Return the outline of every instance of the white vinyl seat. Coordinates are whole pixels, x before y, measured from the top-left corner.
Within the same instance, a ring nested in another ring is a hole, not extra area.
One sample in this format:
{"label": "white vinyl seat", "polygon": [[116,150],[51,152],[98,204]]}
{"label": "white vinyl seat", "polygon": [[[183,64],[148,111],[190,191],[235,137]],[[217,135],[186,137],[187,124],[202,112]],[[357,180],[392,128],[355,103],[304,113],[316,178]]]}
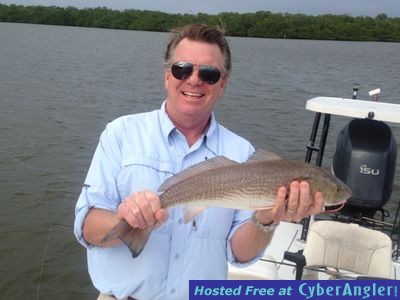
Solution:
{"label": "white vinyl seat", "polygon": [[392,242],[390,238],[382,232],[362,227],[355,224],[350,224],[332,221],[316,221],[310,228],[303,253],[306,259],[306,270],[315,270],[319,268],[332,268],[337,271],[342,270],[365,276],[375,277],[390,278],[391,274],[392,258]]}

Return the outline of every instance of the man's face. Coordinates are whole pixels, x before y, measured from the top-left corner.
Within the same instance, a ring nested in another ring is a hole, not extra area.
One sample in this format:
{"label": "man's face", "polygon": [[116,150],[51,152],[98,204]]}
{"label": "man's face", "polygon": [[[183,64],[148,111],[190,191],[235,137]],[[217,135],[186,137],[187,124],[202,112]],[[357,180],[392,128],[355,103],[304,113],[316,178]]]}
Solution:
{"label": "man's face", "polygon": [[224,92],[227,81],[227,76],[223,73],[220,79],[214,84],[208,83],[199,78],[199,67],[204,65],[215,67],[222,71],[223,63],[223,57],[219,47],[215,44],[211,44],[183,39],[176,47],[172,62],[187,62],[194,65],[192,74],[186,78],[180,79],[175,78],[171,72],[171,68],[166,70],[164,76],[164,82],[167,93],[167,111],[171,119],[176,122],[180,122],[182,118],[209,118],[211,112],[218,99]]}

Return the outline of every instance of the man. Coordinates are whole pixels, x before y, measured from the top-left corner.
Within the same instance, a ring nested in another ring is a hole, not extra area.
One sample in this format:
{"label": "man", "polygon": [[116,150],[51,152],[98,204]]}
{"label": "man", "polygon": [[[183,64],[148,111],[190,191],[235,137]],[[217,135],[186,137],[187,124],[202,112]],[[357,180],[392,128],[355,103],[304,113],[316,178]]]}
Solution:
{"label": "man", "polygon": [[[101,293],[99,299],[188,299],[188,279],[225,279],[227,275],[227,261],[235,265],[244,266],[256,261],[262,254],[272,237],[274,225],[281,220],[298,221],[309,215],[319,213],[324,205],[321,192],[311,196],[307,182],[291,182],[290,193],[283,187],[278,190],[274,209],[258,211],[251,217],[252,212],[210,207],[188,224],[184,224],[182,207],[166,210],[161,208],[156,190],[167,178],[194,164],[218,155],[222,155],[241,163],[246,161],[255,150],[250,143],[218,124],[212,111],[216,103],[225,91],[231,67],[230,48],[221,30],[204,25],[189,25],[176,32],[168,45],[165,57],[164,84],[168,96],[160,110],[122,117],[108,124],[102,134],[76,207],[75,233],[78,239],[87,249],[89,272],[94,285]],[[124,219],[134,228],[155,227],[142,253],[137,258],[132,258],[130,251],[119,239],[101,243],[102,239],[120,219]]]}

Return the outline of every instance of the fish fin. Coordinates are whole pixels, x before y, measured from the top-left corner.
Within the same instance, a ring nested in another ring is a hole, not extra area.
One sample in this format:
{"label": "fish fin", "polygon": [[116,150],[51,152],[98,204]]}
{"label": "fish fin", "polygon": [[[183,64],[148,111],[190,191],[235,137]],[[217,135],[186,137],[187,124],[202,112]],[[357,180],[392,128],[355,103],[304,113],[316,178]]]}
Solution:
{"label": "fish fin", "polygon": [[195,217],[206,209],[207,209],[207,206],[186,206],[183,208],[184,214],[184,221],[185,225],[187,223]]}
{"label": "fish fin", "polygon": [[132,254],[134,258],[138,256],[142,251],[148,239],[153,228],[150,227],[142,230],[142,229],[133,228],[125,221],[127,220],[122,219],[105,235],[101,241],[101,244],[114,239],[119,239],[123,241],[125,245],[127,245]]}
{"label": "fish fin", "polygon": [[111,240],[116,239],[122,239],[122,237],[128,233],[133,228],[125,221],[127,220],[122,219],[105,235],[101,241],[101,243],[104,243]]}
{"label": "fish fin", "polygon": [[223,156],[216,156],[216,157],[209,159],[193,165],[171,177],[164,182],[158,189],[159,192],[163,192],[170,188],[176,184],[181,182],[189,178],[206,172],[212,170],[230,166],[240,164]]}
{"label": "fish fin", "polygon": [[273,152],[269,151],[270,150],[257,149],[247,161],[246,163],[257,162],[263,161],[280,160],[283,158]]}
{"label": "fish fin", "polygon": [[152,227],[148,227],[144,229],[133,228],[126,234],[121,238],[121,239],[127,247],[128,247],[132,254],[132,257],[135,258],[141,253],[145,246],[149,238],[150,234],[153,229]]}

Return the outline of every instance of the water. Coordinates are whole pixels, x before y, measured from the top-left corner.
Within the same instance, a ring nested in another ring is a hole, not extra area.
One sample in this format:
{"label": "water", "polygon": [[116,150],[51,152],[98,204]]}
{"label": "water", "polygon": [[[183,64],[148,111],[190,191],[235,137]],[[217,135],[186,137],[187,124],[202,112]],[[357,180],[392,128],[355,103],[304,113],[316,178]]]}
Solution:
{"label": "water", "polygon": [[[158,108],[165,97],[163,88],[162,57],[169,34],[159,33],[0,23],[0,264],[0,291],[2,299],[94,299],[96,294],[87,275],[84,249],[75,242],[72,232],[74,206],[100,134],[107,122],[123,114],[141,112]],[[233,55],[233,71],[228,89],[216,109],[218,119],[225,125],[251,141],[256,147],[272,149],[291,159],[303,159],[314,115],[304,109],[306,100],[316,96],[351,97],[353,82],[361,83],[359,99],[369,99],[368,91],[378,87],[382,89],[381,101],[399,103],[400,44],[237,38],[229,38]],[[348,120],[344,118],[333,118],[324,165],[328,167],[337,133]],[[400,169],[397,165],[395,190],[387,209],[393,210],[400,196]],[[400,140],[400,127],[391,123],[395,136]]]}

